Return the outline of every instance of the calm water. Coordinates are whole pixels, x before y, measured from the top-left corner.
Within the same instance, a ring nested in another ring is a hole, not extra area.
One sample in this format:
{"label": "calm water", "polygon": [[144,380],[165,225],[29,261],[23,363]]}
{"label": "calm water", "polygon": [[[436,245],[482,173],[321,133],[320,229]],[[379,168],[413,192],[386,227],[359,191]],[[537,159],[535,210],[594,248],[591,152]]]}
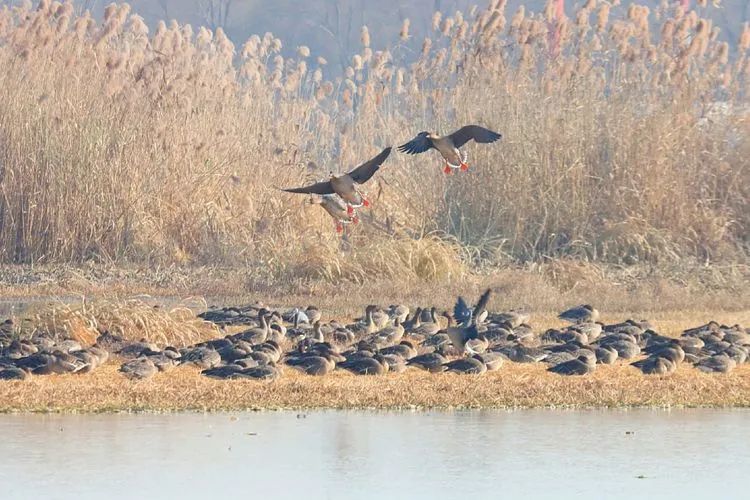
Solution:
{"label": "calm water", "polygon": [[686,410],[664,411],[639,410],[635,411],[513,411],[401,413],[351,412],[198,414],[61,416],[16,415],[0,416],[0,497],[4,499],[178,498],[182,499],[255,498],[457,498],[581,498],[750,498],[750,410]]}

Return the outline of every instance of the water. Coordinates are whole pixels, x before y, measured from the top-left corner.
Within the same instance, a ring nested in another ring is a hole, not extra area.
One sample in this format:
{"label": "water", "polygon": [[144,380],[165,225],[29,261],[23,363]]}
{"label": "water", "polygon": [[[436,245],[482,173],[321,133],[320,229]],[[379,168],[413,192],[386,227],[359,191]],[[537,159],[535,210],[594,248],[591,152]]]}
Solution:
{"label": "water", "polygon": [[213,498],[384,498],[434,499],[473,498],[680,498],[750,498],[750,431],[748,410],[606,411],[538,411],[414,412],[317,412],[301,415],[293,412],[148,415],[0,415],[0,481],[3,499],[42,498],[50,499]]}

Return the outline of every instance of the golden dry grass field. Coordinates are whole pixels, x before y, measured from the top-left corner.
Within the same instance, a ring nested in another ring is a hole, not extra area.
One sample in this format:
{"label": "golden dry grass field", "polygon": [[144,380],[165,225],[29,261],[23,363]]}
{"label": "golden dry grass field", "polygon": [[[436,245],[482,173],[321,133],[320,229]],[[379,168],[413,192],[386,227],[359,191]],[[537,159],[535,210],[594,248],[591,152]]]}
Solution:
{"label": "golden dry grass field", "polygon": [[[119,362],[116,358],[90,374],[53,375],[33,377],[28,381],[0,382],[0,412],[70,412],[271,409],[379,409],[564,407],[569,408],[607,407],[750,407],[750,365],[744,364],[729,374],[705,374],[684,363],[674,374],[663,376],[646,376],[623,361],[611,366],[601,366],[592,374],[585,377],[562,377],[545,371],[546,365],[506,363],[496,372],[489,372],[479,376],[448,374],[430,374],[414,369],[401,374],[389,374],[382,376],[356,376],[339,370],[323,377],[305,376],[287,367],[279,380],[271,383],[239,380],[216,381],[201,375],[197,369],[183,366],[141,382],[129,381],[118,372]],[[718,313],[714,311],[684,310],[676,312],[663,311],[651,317],[657,330],[668,335],[677,336],[686,328],[704,323],[713,317],[729,324],[750,324],[750,310]],[[561,324],[552,313],[531,316],[533,327],[540,330]],[[603,321],[612,322],[641,315],[605,314]]]}
{"label": "golden dry grass field", "polygon": [[450,374],[430,374],[415,370],[400,374],[366,377],[337,372],[325,377],[309,377],[288,369],[280,380],[270,383],[251,381],[217,381],[201,376],[197,370],[186,368],[162,374],[143,382],[126,381],[118,372],[116,364],[111,363],[86,376],[67,375],[40,377],[28,382],[5,382],[0,385],[0,412],[67,412],[217,410],[341,409],[516,408],[558,407],[563,408],[630,407],[750,407],[750,366],[744,365],[728,375],[706,375],[685,365],[669,376],[645,376],[632,367],[621,366],[603,367],[585,378],[560,377],[546,372],[543,366],[506,363],[499,371],[477,376]]}
{"label": "golden dry grass field", "polygon": [[[382,40],[362,26],[361,45],[339,70],[304,46],[292,48],[270,33],[235,44],[221,31],[163,21],[151,30],[127,4],[108,5],[101,20],[77,11],[71,2],[45,1],[0,8],[0,311],[37,317],[46,329],[59,327],[46,305],[56,297],[67,331],[93,342],[95,320],[158,343],[185,343],[219,332],[198,324],[185,308],[166,317],[123,306],[125,298],[147,293],[169,310],[183,302],[201,307],[262,301],[275,307],[318,304],[329,318],[352,318],[368,303],[450,306],[459,293],[473,298],[484,287],[494,288],[492,309],[526,308],[537,332],[556,324],[555,313],[574,304],[593,303],[608,322],[633,317],[654,320],[660,333],[671,334],[713,320],[750,326],[750,25],[731,41],[710,21],[711,7],[687,11],[672,1],[653,9],[634,3],[585,0],[560,17],[550,0],[541,12],[510,11],[503,0],[462,12],[433,14],[431,35],[415,42],[406,19],[397,40]],[[275,408],[749,405],[750,371],[745,364],[728,375],[707,376],[686,365],[669,377],[646,377],[628,366],[603,367],[583,379],[558,378],[539,367],[507,364],[498,372],[476,377],[416,373],[359,379],[339,372],[324,378],[307,378],[288,370],[276,384],[210,380],[185,367],[137,384],[120,377],[115,360],[90,375],[50,376],[0,384],[0,411],[69,411]],[[330,171],[345,172],[383,148],[402,144],[421,130],[449,132],[466,123],[478,123],[503,133],[500,143],[468,146],[470,171],[447,177],[437,156],[393,154],[366,188],[373,205],[340,238],[327,214],[306,199],[276,189],[322,180]]]}

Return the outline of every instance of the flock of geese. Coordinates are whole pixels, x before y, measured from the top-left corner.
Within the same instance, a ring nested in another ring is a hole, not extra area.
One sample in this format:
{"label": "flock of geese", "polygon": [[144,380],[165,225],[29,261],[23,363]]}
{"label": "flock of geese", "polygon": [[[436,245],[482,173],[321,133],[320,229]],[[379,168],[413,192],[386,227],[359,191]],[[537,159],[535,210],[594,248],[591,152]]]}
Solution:
{"label": "flock of geese", "polygon": [[[335,220],[337,232],[343,232],[343,224],[358,223],[356,208],[371,206],[369,201],[358,186],[369,181],[389,156],[392,148],[388,147],[378,155],[348,172],[338,176],[331,173],[329,180],[298,188],[282,189],[286,192],[315,195],[320,195],[319,199],[312,196],[310,203],[319,204]],[[443,136],[428,132],[420,132],[415,138],[397,148],[402,152],[409,154],[418,154],[435,148],[445,161],[444,172],[448,175],[458,169],[468,171],[467,154],[459,149],[472,140],[479,143],[491,143],[500,139],[501,135],[486,128],[476,125],[467,125],[448,135]]]}
{"label": "flock of geese", "polygon": [[393,305],[385,309],[372,305],[366,307],[363,317],[350,324],[324,320],[322,312],[313,306],[280,312],[260,305],[212,309],[199,315],[230,333],[223,337],[182,348],[167,346],[162,348],[146,340],[133,342],[107,331],[101,333],[93,346],[84,346],[72,339],[54,339],[37,331],[28,338],[16,338],[10,319],[0,326],[0,380],[22,380],[34,375],[92,372],[114,355],[121,363],[120,372],[130,379],[146,379],[182,365],[198,367],[203,375],[216,379],[276,380],[285,369],[293,369],[312,376],[323,376],[335,370],[345,370],[358,375],[374,375],[418,369],[433,373],[449,372],[476,375],[500,369],[505,363],[543,363],[555,374],[584,376],[595,371],[600,364],[626,363],[646,374],[668,375],[682,364],[689,364],[703,372],[727,373],[748,360],[750,349],[750,333],[739,325],[729,326],[713,322],[687,330],[678,338],[661,335],[645,319],[605,325],[599,322],[599,312],[588,304],[563,311],[558,317],[570,324],[566,327],[536,333],[529,325],[529,315],[521,311],[489,312],[486,307],[491,293],[488,289],[472,308],[460,297],[451,312],[440,311],[435,307],[417,307],[414,311],[403,305]]}

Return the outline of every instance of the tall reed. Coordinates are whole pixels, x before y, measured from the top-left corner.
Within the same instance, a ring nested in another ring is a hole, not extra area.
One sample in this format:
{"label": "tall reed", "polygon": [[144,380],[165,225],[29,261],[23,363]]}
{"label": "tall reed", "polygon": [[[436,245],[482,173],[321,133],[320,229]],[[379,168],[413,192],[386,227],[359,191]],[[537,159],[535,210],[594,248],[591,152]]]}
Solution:
{"label": "tall reed", "polygon": [[[674,5],[654,12],[639,4],[625,7],[590,0],[568,18],[559,16],[552,0],[542,13],[507,12],[505,0],[494,0],[487,9],[433,16],[434,33],[422,41],[417,60],[408,60],[409,21],[393,44],[379,44],[366,27],[362,31],[362,47],[340,77],[327,76],[326,61],[303,47],[282,53],[283,43],[272,35],[255,36],[236,48],[222,31],[161,22],[152,33],[126,4],[108,6],[102,21],[74,13],[72,3],[42,0],[36,8],[3,6],[0,12],[0,261],[17,263],[98,261],[182,264],[216,263],[253,265],[274,278],[364,279],[375,274],[432,279],[463,271],[466,264],[571,256],[614,263],[663,262],[688,257],[705,261],[747,259],[750,236],[750,53],[750,28],[746,25],[734,52],[709,20]],[[450,131],[464,123],[479,123],[504,133],[501,144],[469,147],[470,173],[445,178],[433,153],[410,158],[395,153],[366,188],[374,206],[342,244],[322,210],[275,188],[323,179],[329,171],[346,171],[387,145],[403,143],[420,130]]]}

